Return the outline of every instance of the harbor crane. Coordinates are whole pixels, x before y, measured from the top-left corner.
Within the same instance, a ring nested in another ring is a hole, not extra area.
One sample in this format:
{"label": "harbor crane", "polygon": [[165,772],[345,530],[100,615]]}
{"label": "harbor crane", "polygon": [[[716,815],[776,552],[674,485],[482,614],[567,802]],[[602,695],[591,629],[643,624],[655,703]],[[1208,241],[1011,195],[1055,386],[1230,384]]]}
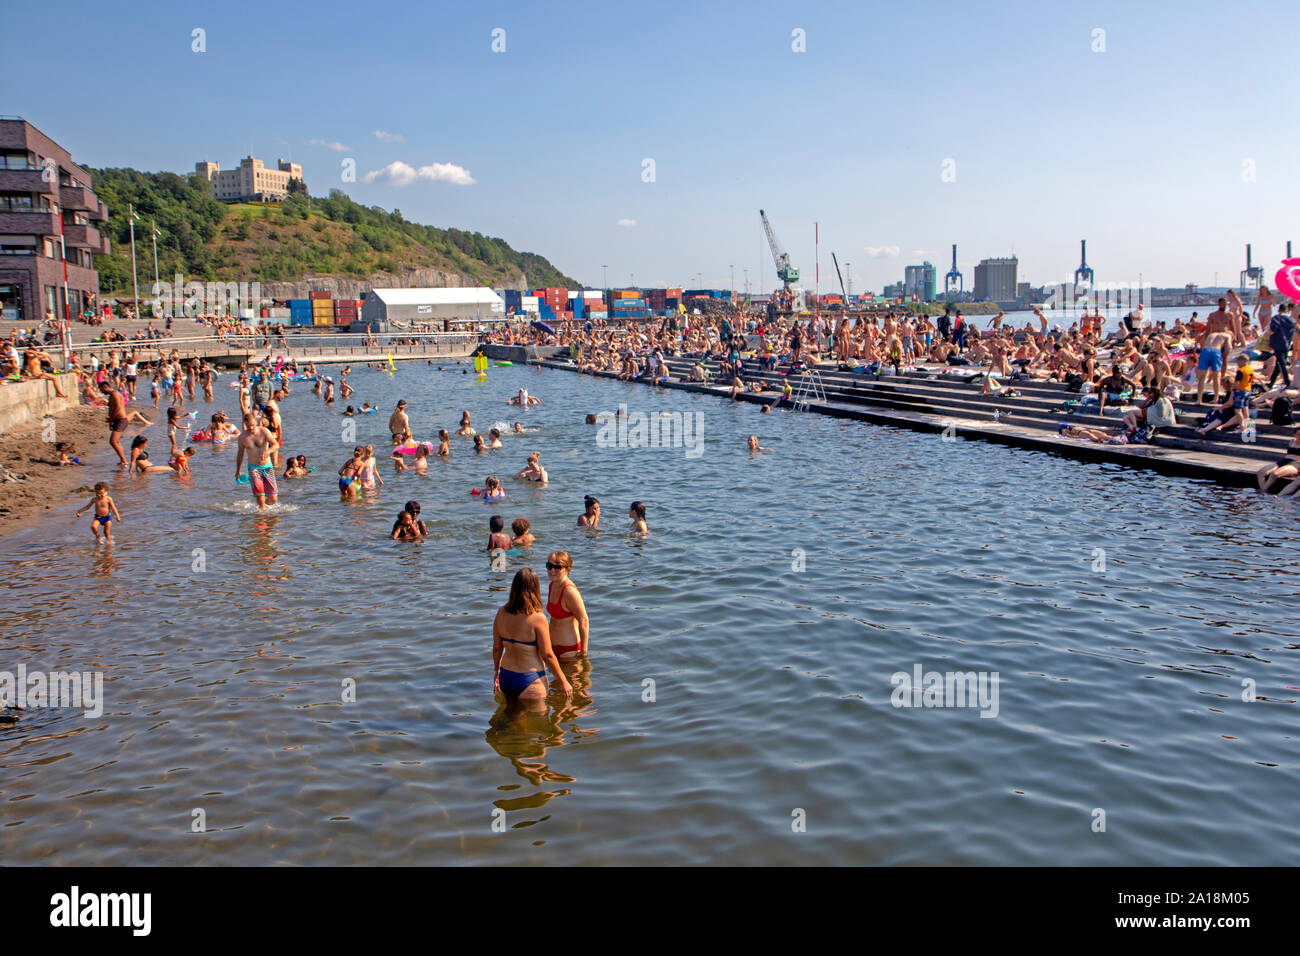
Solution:
{"label": "harbor crane", "polygon": [[1081,263],[1074,273],[1074,298],[1085,297],[1091,292],[1094,282],[1094,270],[1086,263],[1086,240],[1081,240]]}
{"label": "harbor crane", "polygon": [[961,293],[964,289],[964,282],[962,274],[957,267],[957,245],[952,244],[952,266],[945,276],[945,298],[951,301],[954,293]]}
{"label": "harbor crane", "polygon": [[803,311],[804,307],[802,291],[796,285],[800,277],[799,269],[791,265],[789,254],[779,242],[764,210],[760,209],[760,216],[776,267],[778,278],[782,280],[785,297],[788,301],[788,310],[796,312]]}
{"label": "harbor crane", "polygon": [[843,308],[847,310],[850,305],[849,300],[849,296],[846,290],[843,277],[835,253],[832,251],[832,258],[840,284],[843,297]]}
{"label": "harbor crane", "polygon": [[1247,243],[1246,248],[1246,269],[1240,273],[1240,294],[1244,298],[1248,290],[1257,290],[1263,281],[1263,271],[1262,267],[1252,265],[1252,257],[1251,244]]}

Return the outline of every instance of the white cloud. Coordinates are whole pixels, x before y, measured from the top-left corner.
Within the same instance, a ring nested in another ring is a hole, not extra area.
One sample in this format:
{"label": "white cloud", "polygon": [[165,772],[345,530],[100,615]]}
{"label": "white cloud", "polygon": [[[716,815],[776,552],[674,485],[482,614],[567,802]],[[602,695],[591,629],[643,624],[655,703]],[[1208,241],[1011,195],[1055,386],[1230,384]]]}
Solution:
{"label": "white cloud", "polygon": [[900,253],[900,248],[897,244],[887,246],[866,246],[865,250],[870,258],[897,258]]}
{"label": "white cloud", "polygon": [[624,218],[617,221],[616,225],[622,227],[633,227],[637,225],[637,221],[633,219]]}
{"label": "white cloud", "polygon": [[376,138],[384,142],[405,142],[404,136],[400,134],[391,133],[381,130],[376,130],[372,132]]}
{"label": "white cloud", "polygon": [[936,254],[934,250],[920,249],[911,250],[914,257],[928,257]]}
{"label": "white cloud", "polygon": [[475,182],[468,170],[455,164],[447,163],[434,163],[416,168],[402,161],[394,161],[381,169],[368,172],[363,177],[363,182],[370,183],[377,181],[396,186],[405,186],[418,181],[435,182],[446,182],[456,185],[469,185]]}
{"label": "white cloud", "polygon": [[309,141],[309,145],[324,147],[331,150],[342,152],[348,151],[352,148],[337,141],[326,141],[322,139],[313,139]]}

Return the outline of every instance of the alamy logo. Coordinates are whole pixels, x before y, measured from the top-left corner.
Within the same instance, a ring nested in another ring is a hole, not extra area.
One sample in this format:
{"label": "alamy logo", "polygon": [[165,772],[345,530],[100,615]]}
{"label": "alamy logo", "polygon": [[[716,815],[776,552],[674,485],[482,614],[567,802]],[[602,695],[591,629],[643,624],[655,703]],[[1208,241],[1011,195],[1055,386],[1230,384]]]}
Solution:
{"label": "alamy logo", "polygon": [[693,459],[701,457],[704,449],[702,412],[660,412],[649,416],[644,412],[628,412],[626,404],[621,404],[616,413],[602,412],[596,414],[597,425],[596,444],[602,448],[685,448],[684,458]]}
{"label": "alamy logo", "polygon": [[918,662],[911,673],[900,671],[891,675],[891,682],[894,686],[890,701],[895,708],[979,707],[981,717],[996,718],[999,712],[998,693],[1000,676],[998,672],[952,672],[924,671]]}
{"label": "alamy logo", "polygon": [[103,714],[103,672],[28,671],[25,664],[19,664],[16,674],[8,671],[0,671],[0,706],[15,706],[20,709],[31,708],[57,708],[82,709],[86,718],[97,718]]}
{"label": "alamy logo", "polygon": [[156,317],[167,314],[177,317],[197,317],[206,312],[221,314],[238,315],[240,311],[258,308],[263,300],[259,282],[185,282],[182,274],[177,273],[173,282],[156,282],[152,284],[150,304]]}
{"label": "alamy logo", "polygon": [[56,927],[131,927],[135,936],[149,936],[151,929],[151,893],[81,893],[78,886],[73,885],[69,893],[58,893],[51,897],[50,925]]}

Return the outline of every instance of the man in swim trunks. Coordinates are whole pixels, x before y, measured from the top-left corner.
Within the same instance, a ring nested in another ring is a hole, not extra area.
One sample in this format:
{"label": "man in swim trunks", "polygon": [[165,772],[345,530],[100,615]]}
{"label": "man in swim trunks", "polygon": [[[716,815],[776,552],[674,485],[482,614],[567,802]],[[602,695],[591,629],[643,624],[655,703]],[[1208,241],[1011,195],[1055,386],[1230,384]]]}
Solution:
{"label": "man in swim trunks", "polygon": [[1204,332],[1199,343],[1203,345],[1206,338],[1212,333],[1228,331],[1232,325],[1232,316],[1227,307],[1227,298],[1220,297],[1217,309],[1209,314],[1206,319]]}
{"label": "man in swim trunks", "polygon": [[410,429],[409,420],[405,411],[407,404],[404,400],[399,400],[389,422],[389,427],[392,438],[392,442],[395,446],[411,440],[412,434]]}
{"label": "man in swim trunks", "polygon": [[[1196,405],[1204,404],[1204,384],[1208,371],[1214,392],[1216,405],[1220,402],[1222,390],[1222,372],[1225,356],[1231,341],[1231,333],[1221,327],[1220,330],[1207,332],[1198,360],[1196,388],[1197,398]],[[1206,322],[1211,323],[1219,312],[1211,313]]]}
{"label": "man in swim trunks", "polygon": [[273,432],[258,423],[258,417],[250,412],[243,415],[244,430],[239,439],[236,466],[236,478],[238,478],[246,453],[249,460],[247,468],[251,489],[260,509],[276,504],[278,492],[276,481],[276,456],[279,450],[279,444]]}
{"label": "man in swim trunks", "polygon": [[109,444],[118,455],[123,469],[128,466],[127,458],[121,444],[121,437],[131,420],[135,419],[147,425],[152,424],[138,412],[128,412],[125,399],[121,393],[115,390],[106,382],[100,382],[99,391],[108,399],[108,419],[110,426]]}

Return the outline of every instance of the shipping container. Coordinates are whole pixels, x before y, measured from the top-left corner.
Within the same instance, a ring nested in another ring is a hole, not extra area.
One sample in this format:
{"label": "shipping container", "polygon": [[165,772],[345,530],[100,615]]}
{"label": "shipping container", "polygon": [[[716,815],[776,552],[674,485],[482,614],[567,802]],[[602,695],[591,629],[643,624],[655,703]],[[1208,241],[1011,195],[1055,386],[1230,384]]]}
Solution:
{"label": "shipping container", "polygon": [[311,291],[309,294],[309,299],[314,300],[326,299],[327,300],[332,299],[331,293],[327,291]]}
{"label": "shipping container", "polygon": [[603,293],[598,290],[587,290],[583,292],[583,297],[586,299],[594,299],[598,300],[603,299]]}

